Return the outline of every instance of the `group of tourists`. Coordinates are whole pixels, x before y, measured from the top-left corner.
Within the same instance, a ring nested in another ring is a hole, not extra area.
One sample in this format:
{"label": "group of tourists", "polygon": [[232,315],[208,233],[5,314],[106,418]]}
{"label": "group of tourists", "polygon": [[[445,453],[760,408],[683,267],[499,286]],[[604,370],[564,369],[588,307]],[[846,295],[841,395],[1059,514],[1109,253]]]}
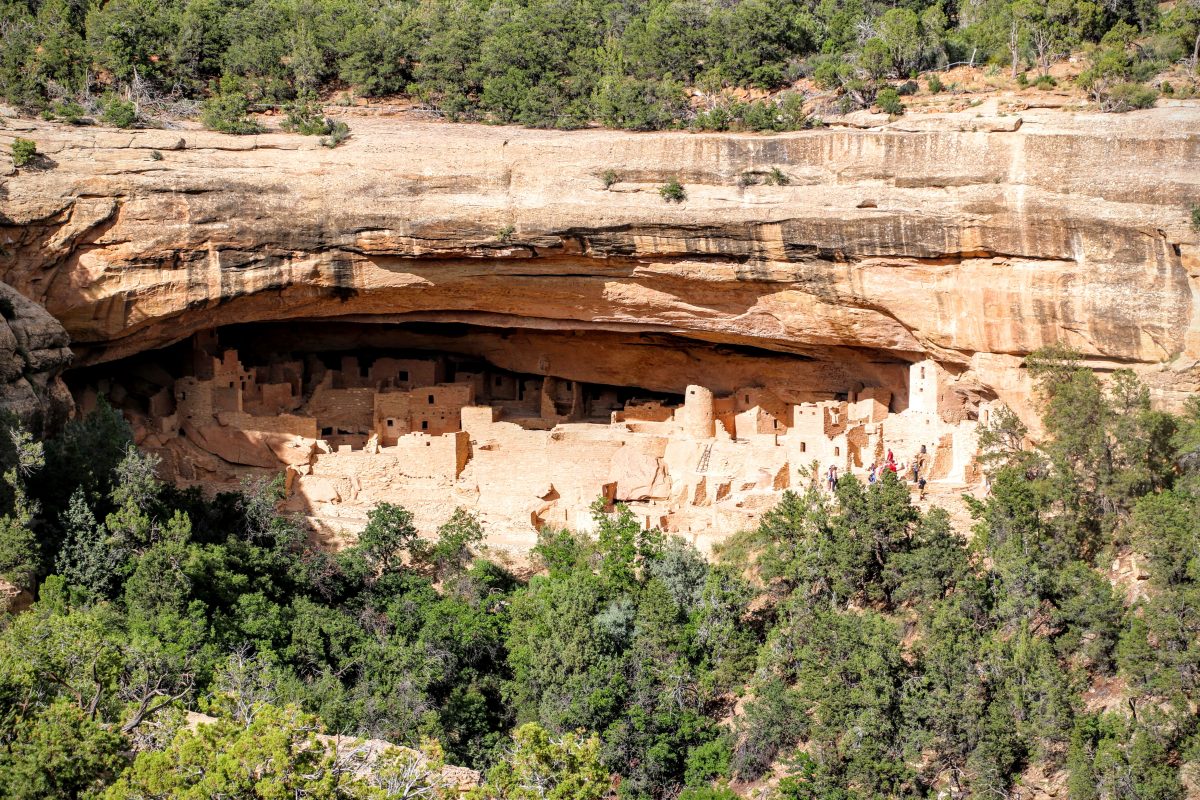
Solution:
{"label": "group of tourists", "polygon": [[[909,464],[902,463],[897,464],[893,451],[888,448],[884,463],[880,465],[872,463],[868,472],[868,484],[874,484],[882,478],[883,473],[889,471],[898,477],[911,475],[911,480],[918,487],[920,499],[924,500],[927,482],[925,471],[928,457],[926,445],[921,445],[920,449]],[[828,468],[826,475],[829,491],[834,492],[838,478],[838,468],[835,464]]]}

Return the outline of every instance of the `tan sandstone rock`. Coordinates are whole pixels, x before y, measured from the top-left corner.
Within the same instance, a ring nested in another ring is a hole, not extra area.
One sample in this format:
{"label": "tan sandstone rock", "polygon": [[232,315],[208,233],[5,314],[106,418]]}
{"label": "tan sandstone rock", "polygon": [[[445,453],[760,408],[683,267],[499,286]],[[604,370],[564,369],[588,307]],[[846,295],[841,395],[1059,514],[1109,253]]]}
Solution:
{"label": "tan sandstone rock", "polygon": [[55,428],[65,420],[73,405],[72,399],[60,376],[73,359],[66,330],[40,305],[26,298],[7,285],[0,284],[0,408],[12,413],[33,431]]}
{"label": "tan sandstone rock", "polygon": [[[197,131],[107,131],[29,123],[25,131],[57,164],[53,169],[16,171],[0,200],[0,275],[63,322],[85,364],[176,341],[203,327],[258,320],[368,315],[374,319],[468,321],[519,328],[674,332],[698,341],[747,345],[824,360],[932,357],[1021,406],[1026,389],[1015,360],[1044,343],[1066,340],[1100,369],[1127,364],[1144,371],[1160,398],[1174,399],[1196,386],[1194,280],[1182,256],[1198,245],[1187,214],[1200,192],[1200,120],[1194,108],[1173,108],[1106,116],[1028,110],[1018,130],[968,129],[954,117],[921,119],[920,130],[829,129],[774,136],[588,131],[567,133],[355,119],[352,139],[332,152],[283,134],[238,138]],[[787,186],[741,186],[738,175],[774,166],[790,177]],[[685,203],[665,203],[655,188],[674,176],[686,187]],[[599,175],[609,169],[619,172],[621,192],[605,191]]]}

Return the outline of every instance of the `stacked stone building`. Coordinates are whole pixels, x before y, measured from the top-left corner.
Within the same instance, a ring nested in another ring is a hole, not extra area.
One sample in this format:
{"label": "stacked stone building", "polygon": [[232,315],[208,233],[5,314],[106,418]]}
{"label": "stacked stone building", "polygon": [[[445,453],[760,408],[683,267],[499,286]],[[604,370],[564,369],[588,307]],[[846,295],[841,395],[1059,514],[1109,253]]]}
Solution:
{"label": "stacked stone building", "polygon": [[495,542],[523,550],[534,543],[537,531],[545,525],[587,529],[591,524],[589,507],[598,497],[628,503],[646,525],[691,536],[700,545],[753,525],[784,489],[795,488],[836,466],[840,473],[864,474],[891,450],[902,464],[925,447],[927,479],[963,485],[975,479],[975,435],[987,403],[970,406],[946,390],[947,378],[932,360],[909,366],[907,398],[880,387],[859,386],[837,395],[790,403],[765,386],[747,387],[721,396],[698,384],[685,387],[681,403],[672,398],[621,398],[614,388],[477,367],[448,369],[444,356],[341,358],[333,367],[315,356],[246,367],[233,349],[221,349],[212,334],[195,337],[190,374],[154,395],[141,430],[142,445],[162,452],[181,480],[233,479],[249,473],[287,472],[287,508],[305,514],[318,527],[355,529],[378,501],[398,502],[413,510],[421,527],[432,530],[460,506],[480,514]]}

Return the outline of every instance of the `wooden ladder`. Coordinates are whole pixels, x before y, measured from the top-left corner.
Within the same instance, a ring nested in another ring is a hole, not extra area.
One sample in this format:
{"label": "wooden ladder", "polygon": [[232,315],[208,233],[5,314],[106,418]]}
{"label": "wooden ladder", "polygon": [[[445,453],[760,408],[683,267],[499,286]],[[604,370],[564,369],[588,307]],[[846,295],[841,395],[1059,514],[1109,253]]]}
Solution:
{"label": "wooden ladder", "polygon": [[709,467],[712,447],[712,444],[707,444],[705,448],[697,467],[697,473],[706,473]]}

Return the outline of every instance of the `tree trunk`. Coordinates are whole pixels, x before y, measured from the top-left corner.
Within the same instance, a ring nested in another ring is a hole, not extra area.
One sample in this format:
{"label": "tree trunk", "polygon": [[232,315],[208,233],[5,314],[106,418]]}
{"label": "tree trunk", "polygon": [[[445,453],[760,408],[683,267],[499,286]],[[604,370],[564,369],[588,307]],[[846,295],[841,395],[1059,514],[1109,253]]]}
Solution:
{"label": "tree trunk", "polygon": [[1010,45],[1012,78],[1015,80],[1018,74],[1019,42],[1019,33],[1017,20],[1015,18],[1011,24],[1010,33]]}

